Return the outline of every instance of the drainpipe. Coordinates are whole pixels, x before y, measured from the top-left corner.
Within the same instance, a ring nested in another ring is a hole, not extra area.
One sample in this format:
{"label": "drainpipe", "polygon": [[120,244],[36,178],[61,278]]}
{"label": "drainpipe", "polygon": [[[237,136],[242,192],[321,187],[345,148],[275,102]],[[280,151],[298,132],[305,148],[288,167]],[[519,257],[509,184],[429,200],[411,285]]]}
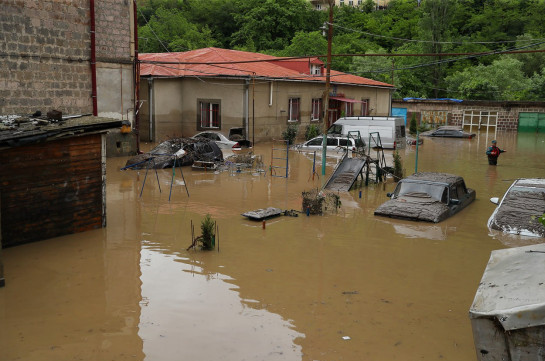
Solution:
{"label": "drainpipe", "polygon": [[138,155],[140,152],[140,147],[139,124],[139,117],[140,101],[139,97],[140,75],[140,64],[138,58],[138,46],[137,7],[136,1],[133,2],[133,24],[134,32],[133,30],[134,38],[134,80],[135,88],[134,125],[133,125],[136,138],[136,151]]}
{"label": "drainpipe", "polygon": [[244,122],[243,126],[245,130],[245,138],[249,140],[249,87],[250,79],[246,79],[245,81],[244,92]]}
{"label": "drainpipe", "polygon": [[149,142],[153,142],[154,137],[153,136],[153,113],[154,109],[153,104],[153,78],[149,78],[148,81],[148,99],[149,107],[148,105],[149,115]]}
{"label": "drainpipe", "polygon": [[96,116],[98,115],[97,99],[97,91],[96,68],[96,62],[95,29],[95,4],[94,0],[90,0],[90,19],[91,25],[90,23],[91,30],[90,28],[91,51],[91,66],[92,88],[92,99],[93,115]]}

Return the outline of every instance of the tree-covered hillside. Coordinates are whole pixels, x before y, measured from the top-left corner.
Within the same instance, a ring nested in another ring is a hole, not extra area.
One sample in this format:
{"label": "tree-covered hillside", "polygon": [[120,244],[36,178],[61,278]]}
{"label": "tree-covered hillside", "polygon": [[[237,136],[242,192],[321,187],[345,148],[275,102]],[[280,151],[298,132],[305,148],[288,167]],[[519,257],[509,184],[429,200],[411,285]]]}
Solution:
{"label": "tree-covered hillside", "polygon": [[[418,0],[392,0],[385,10],[376,10],[372,0],[367,0],[358,8],[343,6],[334,8],[332,51],[332,68],[338,70],[394,84],[398,89],[394,97],[411,97],[504,100],[545,100],[545,52],[515,53],[522,51],[545,50],[545,0],[422,0],[419,7]],[[186,51],[210,46],[271,54],[279,56],[325,55],[327,51],[327,37],[323,35],[328,13],[314,10],[307,0],[138,0],[139,52]],[[400,56],[360,56],[364,54],[395,54]],[[428,54],[425,56],[403,56],[403,54]]]}

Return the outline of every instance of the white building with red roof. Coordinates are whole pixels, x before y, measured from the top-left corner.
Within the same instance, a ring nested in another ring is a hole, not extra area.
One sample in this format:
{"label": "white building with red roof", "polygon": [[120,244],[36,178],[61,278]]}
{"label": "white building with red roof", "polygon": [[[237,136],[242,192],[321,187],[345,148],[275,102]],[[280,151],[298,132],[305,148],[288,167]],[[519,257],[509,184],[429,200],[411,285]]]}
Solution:
{"label": "white building with red roof", "polygon": [[[141,140],[158,142],[173,137],[189,137],[200,131],[213,130],[228,134],[230,128],[244,127],[247,139],[258,142],[281,138],[282,132],[291,124],[299,126],[299,134],[303,134],[307,125],[315,124],[322,128],[324,119],[322,107],[326,80],[324,63],[316,57],[296,58],[280,58],[263,54],[215,48],[206,48],[185,52],[140,54],[140,99],[144,101],[139,111],[139,131]],[[328,107],[330,124],[341,116],[373,115],[382,116],[390,115],[393,85],[353,75],[331,70],[330,78],[331,82]]]}

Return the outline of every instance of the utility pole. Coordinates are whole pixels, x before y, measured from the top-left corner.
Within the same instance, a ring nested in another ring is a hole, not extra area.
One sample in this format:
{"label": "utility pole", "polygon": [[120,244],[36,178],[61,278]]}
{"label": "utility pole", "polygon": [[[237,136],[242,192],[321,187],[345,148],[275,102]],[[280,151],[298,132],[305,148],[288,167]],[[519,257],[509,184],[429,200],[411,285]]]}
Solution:
{"label": "utility pole", "polygon": [[325,109],[324,114],[323,144],[322,155],[322,175],[325,175],[326,162],[327,144],[327,135],[329,115],[329,101],[330,83],[331,61],[332,34],[333,30],[332,23],[333,25],[333,12],[334,0],[328,0],[329,8],[329,15],[327,41],[328,45],[327,52],[326,77],[326,85],[324,97],[324,101],[323,108]]}

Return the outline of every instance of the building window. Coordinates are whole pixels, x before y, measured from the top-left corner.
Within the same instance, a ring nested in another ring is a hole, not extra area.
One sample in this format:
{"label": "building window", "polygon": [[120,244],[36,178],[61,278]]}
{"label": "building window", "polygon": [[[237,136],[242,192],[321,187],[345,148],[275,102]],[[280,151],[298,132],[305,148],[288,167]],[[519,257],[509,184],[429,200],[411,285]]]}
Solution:
{"label": "building window", "polygon": [[300,105],[300,98],[290,98],[289,101],[289,108],[288,121],[292,122],[296,122],[299,121]]}
{"label": "building window", "polygon": [[344,0],[340,0],[340,5],[344,5]]}
{"label": "building window", "polygon": [[198,100],[198,129],[217,129],[221,128],[221,104],[220,100]]}
{"label": "building window", "polygon": [[314,121],[319,121],[321,118],[322,99],[320,98],[314,98],[316,99],[312,99],[312,104],[311,119],[309,120]]}
{"label": "building window", "polygon": [[368,105],[369,103],[368,99],[362,99],[361,108],[360,116],[368,116],[369,114],[368,108],[369,109]]}
{"label": "building window", "polygon": [[353,0],[349,0],[349,2],[348,2],[350,6],[353,6],[354,4]]}
{"label": "building window", "polygon": [[314,75],[321,75],[321,65],[311,64],[311,74]]}
{"label": "building window", "polygon": [[348,117],[349,116],[353,116],[353,105],[354,103],[349,102],[345,102],[344,111],[345,112],[344,116]]}
{"label": "building window", "polygon": [[361,6],[363,2],[362,0],[358,0],[358,6]]}

